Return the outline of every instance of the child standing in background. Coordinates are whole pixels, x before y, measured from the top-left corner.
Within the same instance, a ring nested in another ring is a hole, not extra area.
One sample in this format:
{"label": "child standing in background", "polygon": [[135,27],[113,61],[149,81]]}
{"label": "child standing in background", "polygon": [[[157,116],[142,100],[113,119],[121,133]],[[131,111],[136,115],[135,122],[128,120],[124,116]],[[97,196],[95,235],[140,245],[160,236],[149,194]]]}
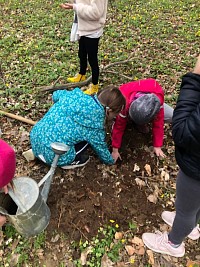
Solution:
{"label": "child standing in background", "polygon": [[98,50],[99,40],[103,33],[103,29],[106,19],[108,0],[76,0],[74,4],[67,3],[61,4],[61,7],[65,9],[73,9],[77,15],[78,25],[77,33],[79,37],[79,49],[78,54],[80,61],[80,69],[79,73],[75,75],[75,77],[68,78],[68,82],[74,82],[72,83],[83,81],[86,79],[87,59],[91,67],[92,75],[92,83],[89,87],[84,93],[87,94],[93,94],[98,92],[99,69],[98,58]]}

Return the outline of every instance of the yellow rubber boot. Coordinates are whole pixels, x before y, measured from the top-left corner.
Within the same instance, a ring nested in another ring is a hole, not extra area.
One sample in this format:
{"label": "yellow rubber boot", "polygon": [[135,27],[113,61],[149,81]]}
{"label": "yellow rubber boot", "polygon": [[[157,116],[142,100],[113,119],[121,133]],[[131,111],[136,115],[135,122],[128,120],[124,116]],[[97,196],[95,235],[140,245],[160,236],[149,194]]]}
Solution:
{"label": "yellow rubber boot", "polygon": [[84,91],[84,93],[90,95],[94,94],[98,92],[99,87],[98,83],[97,85],[91,84],[90,85],[88,89]]}
{"label": "yellow rubber boot", "polygon": [[86,76],[78,73],[79,74],[77,74],[73,77],[71,77],[67,78],[67,81],[71,83],[77,83],[75,82],[85,81],[86,80]]}

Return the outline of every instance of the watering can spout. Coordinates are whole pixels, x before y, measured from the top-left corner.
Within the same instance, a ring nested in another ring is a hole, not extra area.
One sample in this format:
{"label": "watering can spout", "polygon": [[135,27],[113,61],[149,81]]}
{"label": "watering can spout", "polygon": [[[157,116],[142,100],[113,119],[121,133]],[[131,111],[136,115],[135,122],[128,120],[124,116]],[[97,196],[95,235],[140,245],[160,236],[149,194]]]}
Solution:
{"label": "watering can spout", "polygon": [[49,171],[38,184],[39,188],[44,182],[43,190],[42,188],[41,194],[43,198],[43,199],[46,203],[47,200],[50,188],[50,187],[55,170],[57,166],[58,160],[60,156],[61,155],[65,153],[69,150],[69,146],[62,143],[56,142],[52,143],[51,145],[53,152],[54,150],[55,156],[51,165],[51,167]]}

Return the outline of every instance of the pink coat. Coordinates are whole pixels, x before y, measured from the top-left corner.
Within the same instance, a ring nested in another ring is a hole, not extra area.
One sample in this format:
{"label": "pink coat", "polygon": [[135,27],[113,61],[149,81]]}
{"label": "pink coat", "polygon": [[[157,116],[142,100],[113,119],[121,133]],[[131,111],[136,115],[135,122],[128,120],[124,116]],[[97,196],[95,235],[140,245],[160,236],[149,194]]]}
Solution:
{"label": "pink coat", "polygon": [[15,153],[13,149],[4,141],[1,138],[0,141],[0,188],[1,188],[8,184],[13,178],[15,173],[16,163]]}
{"label": "pink coat", "polygon": [[149,78],[151,79],[140,80],[132,82],[127,83],[120,86],[120,90],[126,99],[126,106],[124,110],[117,116],[112,130],[112,147],[115,148],[120,148],[121,146],[122,139],[127,123],[129,119],[129,108],[135,95],[137,92],[154,93],[159,99],[161,103],[161,107],[159,112],[155,118],[152,122],[153,145],[155,147],[162,147],[163,143],[164,129],[164,110],[163,106],[164,102],[164,92],[162,88],[156,80]]}

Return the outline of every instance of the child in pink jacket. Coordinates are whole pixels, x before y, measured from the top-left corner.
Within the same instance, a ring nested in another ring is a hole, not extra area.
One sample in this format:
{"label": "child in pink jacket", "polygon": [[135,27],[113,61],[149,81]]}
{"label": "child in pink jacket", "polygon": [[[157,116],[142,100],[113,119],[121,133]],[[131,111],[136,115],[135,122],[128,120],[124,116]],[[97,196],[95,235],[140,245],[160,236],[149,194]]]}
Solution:
{"label": "child in pink jacket", "polygon": [[128,120],[132,120],[136,125],[141,126],[146,126],[149,122],[153,122],[152,123],[153,145],[155,154],[158,156],[165,157],[165,155],[161,149],[163,145],[164,127],[164,122],[172,122],[173,108],[164,103],[164,92],[162,88],[158,82],[154,79],[150,79],[140,80],[127,83],[120,86],[120,90],[126,99],[126,106],[124,110],[117,116],[113,126],[112,133],[112,155],[115,161],[119,158],[121,159],[119,148],[121,147],[122,139]]}
{"label": "child in pink jacket", "polygon": [[[0,140],[0,187],[7,195],[8,191],[8,187],[12,187],[11,181],[13,178],[15,173],[16,163],[15,153],[13,149],[4,141],[1,138]],[[0,215],[0,228],[6,221],[6,217],[2,215]]]}

